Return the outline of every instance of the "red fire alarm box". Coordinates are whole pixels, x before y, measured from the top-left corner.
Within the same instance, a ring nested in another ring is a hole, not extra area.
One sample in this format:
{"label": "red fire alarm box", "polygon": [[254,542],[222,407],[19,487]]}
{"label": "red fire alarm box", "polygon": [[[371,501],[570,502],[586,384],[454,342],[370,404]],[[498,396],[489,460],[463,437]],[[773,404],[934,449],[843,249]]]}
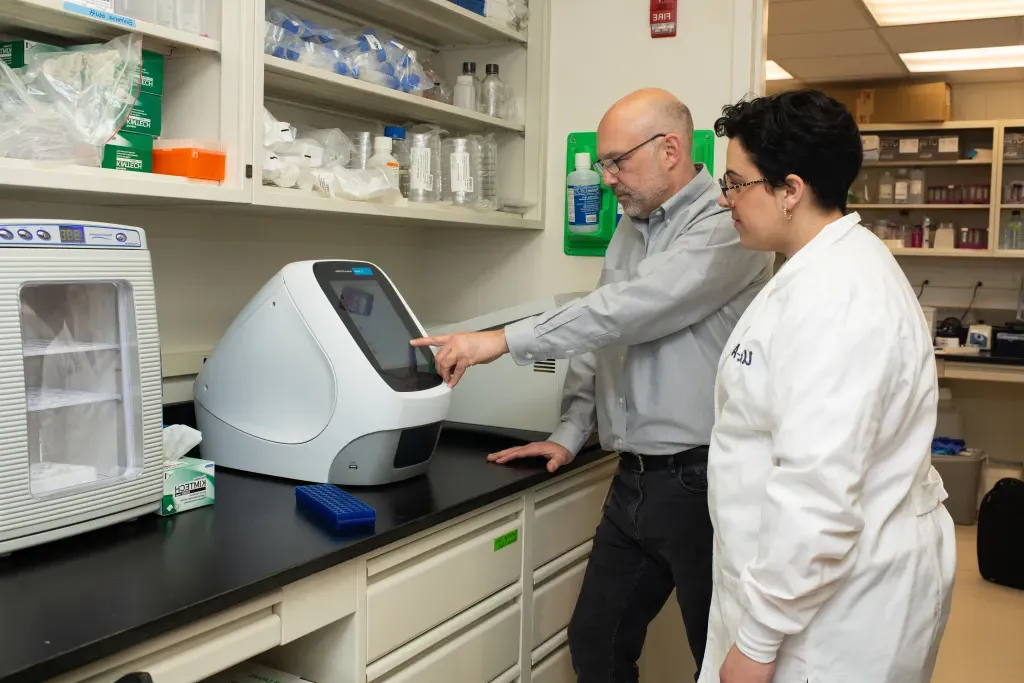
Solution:
{"label": "red fire alarm box", "polygon": [[651,0],[650,5],[650,25],[652,38],[674,37],[677,33],[677,0]]}

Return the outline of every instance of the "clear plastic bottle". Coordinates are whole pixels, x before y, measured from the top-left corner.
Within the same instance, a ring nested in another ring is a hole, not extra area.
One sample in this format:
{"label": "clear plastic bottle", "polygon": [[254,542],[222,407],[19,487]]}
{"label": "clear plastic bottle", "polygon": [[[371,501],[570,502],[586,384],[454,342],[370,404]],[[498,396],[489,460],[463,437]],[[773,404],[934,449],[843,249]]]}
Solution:
{"label": "clear plastic bottle", "polygon": [[1006,230],[1001,238],[1001,248],[1009,250],[1019,250],[1024,249],[1024,222],[1022,222],[1020,211],[1013,211]]}
{"label": "clear plastic bottle", "polygon": [[175,0],[156,0],[156,6],[157,22],[161,25],[170,28],[175,28]]}
{"label": "clear plastic bottle", "polygon": [[474,62],[464,62],[462,75],[472,77],[472,84],[474,89],[473,94],[473,106],[469,107],[474,110],[478,110],[480,101],[481,89],[481,81],[477,75],[477,64]]}
{"label": "clear plastic bottle", "polygon": [[872,203],[867,171],[862,171],[849,191],[848,202],[854,204],[868,204]]}
{"label": "clear plastic bottle", "polygon": [[505,86],[499,76],[499,64],[487,64],[485,68],[487,75],[481,86],[480,112],[486,115],[498,118],[502,118],[505,92]]}
{"label": "clear plastic bottle", "polygon": [[589,151],[575,154],[575,170],[567,175],[567,192],[568,220],[570,232],[589,234],[597,232],[600,228],[599,221],[599,214],[601,203],[600,175],[592,169]]}
{"label": "clear plastic bottle", "polygon": [[156,23],[158,20],[157,8],[156,3],[152,0],[114,0],[114,11],[119,14],[133,18],[138,20]]}
{"label": "clear plastic bottle", "polygon": [[898,169],[894,185],[894,198],[893,200],[895,204],[909,204],[910,179],[907,169]]}
{"label": "clear plastic bottle", "polygon": [[392,152],[399,164],[399,186],[402,196],[409,198],[410,180],[409,172],[410,166],[410,152],[406,137],[406,129],[400,126],[386,126],[384,130],[385,136],[392,139]]}
{"label": "clear plastic bottle", "polygon": [[925,203],[926,174],[924,170],[918,168],[911,171],[909,176],[910,180],[909,187],[908,199],[907,203],[912,204],[920,205]]}
{"label": "clear plastic bottle", "polygon": [[199,35],[203,34],[204,30],[205,16],[205,0],[175,0],[175,28],[192,34]]}
{"label": "clear plastic bottle", "polygon": [[891,172],[885,171],[881,176],[879,184],[878,199],[878,204],[890,204],[894,203],[894,189],[895,181]]}
{"label": "clear plastic bottle", "polygon": [[453,102],[454,106],[465,109],[476,110],[475,88],[473,76],[470,74],[463,74],[457,77],[453,97]]}
{"label": "clear plastic bottle", "polygon": [[367,168],[378,168],[382,170],[387,174],[390,184],[397,189],[400,187],[400,177],[399,175],[400,165],[398,161],[392,154],[392,139],[384,136],[379,136],[374,138],[374,154],[367,162]]}

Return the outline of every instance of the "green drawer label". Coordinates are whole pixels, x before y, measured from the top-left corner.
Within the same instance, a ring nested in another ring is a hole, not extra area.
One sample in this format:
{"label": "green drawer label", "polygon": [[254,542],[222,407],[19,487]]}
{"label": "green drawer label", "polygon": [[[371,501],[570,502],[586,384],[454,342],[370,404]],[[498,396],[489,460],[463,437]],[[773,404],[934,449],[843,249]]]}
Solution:
{"label": "green drawer label", "polygon": [[494,553],[517,542],[518,538],[518,530],[514,530],[494,539]]}

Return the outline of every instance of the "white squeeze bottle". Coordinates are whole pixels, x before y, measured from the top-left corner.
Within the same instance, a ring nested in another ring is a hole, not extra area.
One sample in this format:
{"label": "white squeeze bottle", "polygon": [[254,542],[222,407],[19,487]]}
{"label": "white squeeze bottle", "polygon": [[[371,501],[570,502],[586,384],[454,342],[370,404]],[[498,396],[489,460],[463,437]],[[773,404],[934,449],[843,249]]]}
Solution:
{"label": "white squeeze bottle", "polygon": [[397,190],[399,189],[400,177],[400,165],[397,159],[391,154],[393,141],[390,137],[380,136],[374,137],[374,153],[367,162],[367,168],[378,168],[382,170],[387,174],[390,184]]}
{"label": "white squeeze bottle", "polygon": [[598,221],[601,202],[600,175],[591,168],[591,161],[589,152],[582,152],[575,155],[575,170],[567,176],[567,196],[569,231],[575,233],[593,233],[598,231],[600,226]]}

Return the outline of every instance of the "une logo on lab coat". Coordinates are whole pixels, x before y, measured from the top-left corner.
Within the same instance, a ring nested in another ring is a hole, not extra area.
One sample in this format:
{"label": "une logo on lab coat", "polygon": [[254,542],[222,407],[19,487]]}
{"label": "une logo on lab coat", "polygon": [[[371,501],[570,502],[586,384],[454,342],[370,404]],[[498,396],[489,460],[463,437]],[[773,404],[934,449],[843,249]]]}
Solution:
{"label": "une logo on lab coat", "polygon": [[730,354],[732,358],[741,364],[747,366],[751,365],[753,357],[753,352],[749,350],[742,350],[740,344],[737,344]]}

